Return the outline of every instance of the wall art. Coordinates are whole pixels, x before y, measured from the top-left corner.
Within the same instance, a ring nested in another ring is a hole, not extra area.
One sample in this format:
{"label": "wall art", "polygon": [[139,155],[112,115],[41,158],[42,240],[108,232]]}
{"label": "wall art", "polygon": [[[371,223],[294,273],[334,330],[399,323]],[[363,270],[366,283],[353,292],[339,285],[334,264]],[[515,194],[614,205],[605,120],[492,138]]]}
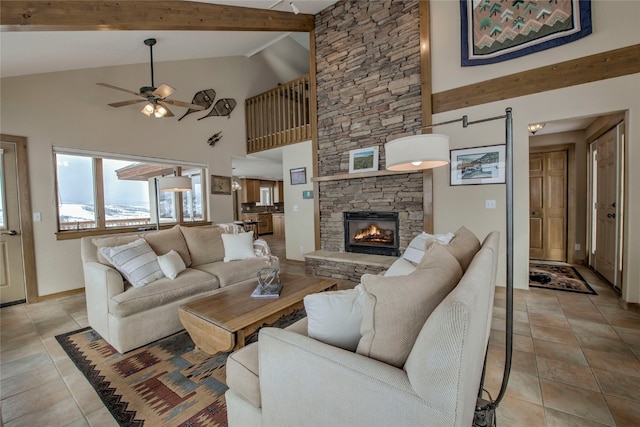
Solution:
{"label": "wall art", "polygon": [[505,183],[505,145],[487,146],[450,150],[451,161],[450,166],[450,186],[461,185],[486,184],[494,184]]}
{"label": "wall art", "polygon": [[378,171],[379,151],[378,146],[372,147],[350,150],[349,157],[349,173],[358,173],[363,172]]}
{"label": "wall art", "polygon": [[214,194],[231,195],[231,177],[211,175],[211,193]]}
{"label": "wall art", "polygon": [[460,0],[461,28],[461,66],[471,66],[495,63],[523,56],[569,43],[591,34],[592,30],[591,17],[591,0],[556,0],[546,1],[512,0],[507,1],[485,0]]}
{"label": "wall art", "polygon": [[302,167],[298,168],[290,169],[290,181],[291,185],[293,185],[306,184],[307,180],[306,179],[306,167]]}

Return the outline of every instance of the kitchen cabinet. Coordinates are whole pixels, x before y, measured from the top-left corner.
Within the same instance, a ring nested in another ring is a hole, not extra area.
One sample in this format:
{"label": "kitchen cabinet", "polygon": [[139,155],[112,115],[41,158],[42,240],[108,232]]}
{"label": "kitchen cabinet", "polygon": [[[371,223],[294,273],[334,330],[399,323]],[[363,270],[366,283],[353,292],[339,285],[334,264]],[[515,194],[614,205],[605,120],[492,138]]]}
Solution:
{"label": "kitchen cabinet", "polygon": [[256,203],[260,202],[260,181],[253,179],[241,179],[241,184],[242,188],[241,193],[241,203]]}
{"label": "kitchen cabinet", "polygon": [[272,214],[268,213],[242,213],[242,221],[258,221],[258,235],[269,234],[273,233],[273,223]]}
{"label": "kitchen cabinet", "polygon": [[273,230],[273,234],[275,237],[279,237],[284,238],[285,236],[284,218],[284,214],[280,213],[276,214],[272,214]]}
{"label": "kitchen cabinet", "polygon": [[283,181],[277,181],[277,198],[276,196],[275,201],[276,203],[280,203],[284,202],[284,190]]}

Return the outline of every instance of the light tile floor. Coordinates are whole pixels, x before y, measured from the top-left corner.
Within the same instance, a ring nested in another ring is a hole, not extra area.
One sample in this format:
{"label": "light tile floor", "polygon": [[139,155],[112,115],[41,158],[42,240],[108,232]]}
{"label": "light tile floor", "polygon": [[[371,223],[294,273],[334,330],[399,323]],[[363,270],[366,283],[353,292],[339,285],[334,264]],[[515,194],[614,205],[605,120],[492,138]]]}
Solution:
{"label": "light tile floor", "polygon": [[[617,295],[589,270],[578,267],[581,273],[599,294],[595,296],[536,289],[515,291],[515,326],[513,364],[506,395],[496,412],[499,426],[555,427],[564,426],[640,426],[640,315],[620,308]],[[55,339],[55,335],[88,326],[84,294],[33,304],[8,307],[0,310],[0,407],[2,423],[7,426],[113,426],[117,425],[94,391],[63,351]],[[490,343],[485,387],[495,398],[500,386],[504,361],[505,288],[499,288],[496,292],[493,327]],[[303,274],[303,264],[284,261],[282,270]]]}

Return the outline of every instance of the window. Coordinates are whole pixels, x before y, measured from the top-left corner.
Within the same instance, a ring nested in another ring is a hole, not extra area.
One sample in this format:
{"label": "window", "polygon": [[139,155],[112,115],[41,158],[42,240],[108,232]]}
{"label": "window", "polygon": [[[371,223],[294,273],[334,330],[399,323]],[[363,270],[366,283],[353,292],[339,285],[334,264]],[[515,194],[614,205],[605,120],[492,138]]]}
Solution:
{"label": "window", "polygon": [[[205,221],[205,190],[202,178],[205,174],[202,166],[179,164],[139,158],[120,158],[113,156],[54,148],[56,175],[58,226],[58,236],[67,232],[88,230],[153,228],[166,224]],[[175,175],[190,176],[192,183],[192,190],[180,193],[157,191],[157,180],[164,176]],[[182,205],[181,211],[175,208]]]}

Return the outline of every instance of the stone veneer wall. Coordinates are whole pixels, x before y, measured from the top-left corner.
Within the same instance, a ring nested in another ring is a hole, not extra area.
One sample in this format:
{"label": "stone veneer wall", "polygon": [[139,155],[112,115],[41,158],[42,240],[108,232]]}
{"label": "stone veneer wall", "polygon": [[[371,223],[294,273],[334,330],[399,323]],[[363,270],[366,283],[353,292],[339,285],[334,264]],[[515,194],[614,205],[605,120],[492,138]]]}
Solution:
{"label": "stone veneer wall", "polygon": [[[342,0],[315,16],[318,117],[318,157],[320,177],[349,173],[349,149],[379,146],[379,168],[384,171],[385,165],[384,143],[398,136],[411,134],[421,126],[420,44],[418,0],[397,0],[355,1]],[[408,174],[328,181],[321,181],[319,187],[320,217],[320,237],[322,250],[344,251],[343,211],[398,211],[400,220],[400,247],[405,248],[411,238],[423,229],[423,190],[421,173]]]}

